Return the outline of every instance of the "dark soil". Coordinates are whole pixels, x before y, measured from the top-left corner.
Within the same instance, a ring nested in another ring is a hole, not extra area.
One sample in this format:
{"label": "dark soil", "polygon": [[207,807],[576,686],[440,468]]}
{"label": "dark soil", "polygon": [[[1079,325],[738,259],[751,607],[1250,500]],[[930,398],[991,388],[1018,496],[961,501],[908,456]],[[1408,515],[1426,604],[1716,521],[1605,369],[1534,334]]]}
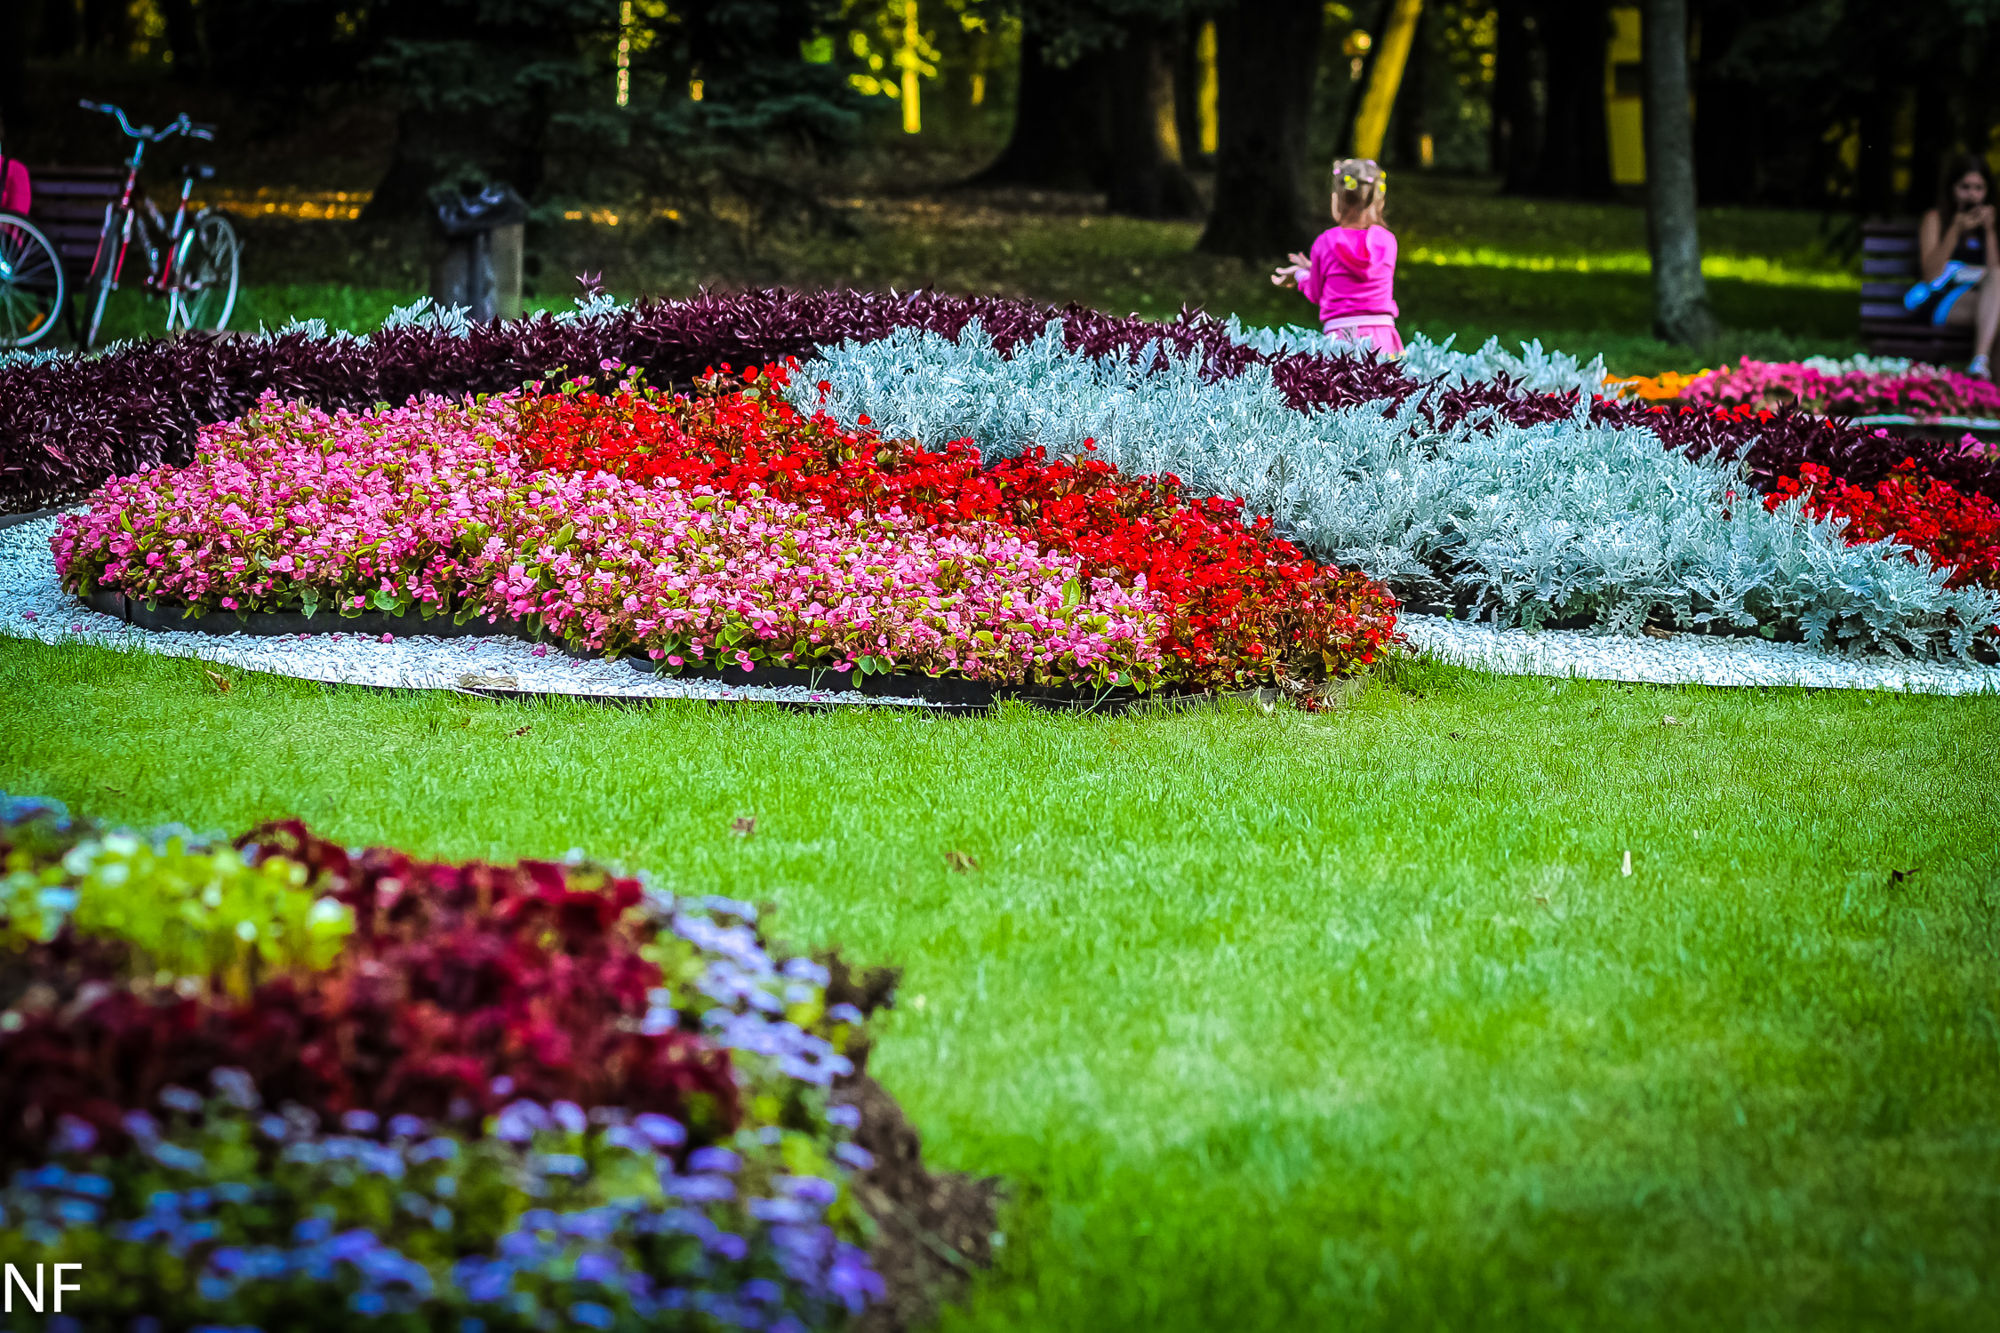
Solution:
{"label": "dark soil", "polygon": [[943,1305],[961,1298],[975,1272],[990,1267],[1000,1194],[999,1178],[930,1171],[922,1162],[920,1138],[892,1097],[870,1077],[857,1074],[835,1089],[834,1102],[856,1106],[863,1116],[855,1140],[875,1157],[875,1166],[854,1180],[856,1197],[877,1226],[870,1256],[887,1284],[887,1299],[869,1309],[853,1326],[862,1333],[901,1333],[933,1326]]}
{"label": "dark soil", "polygon": [[[922,1162],[920,1137],[893,1098],[866,1071],[867,1045],[848,1051],[857,1072],[835,1085],[832,1102],[857,1107],[862,1118],[854,1140],[875,1157],[875,1166],[855,1178],[856,1197],[876,1226],[870,1255],[887,1288],[886,1297],[855,1322],[856,1333],[903,1333],[933,1326],[943,1306],[962,1297],[975,1272],[990,1267],[1002,1189],[999,1178],[931,1171]],[[827,1004],[850,1003],[867,1013],[891,1006],[899,974],[895,968],[852,969],[836,956],[822,957],[831,974]]]}

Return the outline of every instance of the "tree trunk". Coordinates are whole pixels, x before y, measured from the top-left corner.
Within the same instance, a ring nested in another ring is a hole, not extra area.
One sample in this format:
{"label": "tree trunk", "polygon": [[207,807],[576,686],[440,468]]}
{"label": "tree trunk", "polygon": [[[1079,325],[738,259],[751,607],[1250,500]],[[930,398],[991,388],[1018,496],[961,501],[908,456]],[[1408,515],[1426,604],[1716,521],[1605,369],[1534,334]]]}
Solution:
{"label": "tree trunk", "polygon": [[1422,10],[1422,0],[1395,0],[1372,46],[1372,62],[1351,137],[1353,156],[1366,159],[1378,159],[1382,156],[1389,125],[1400,92]]}
{"label": "tree trunk", "polygon": [[1568,198],[1606,198],[1612,194],[1604,82],[1609,16],[1604,0],[1544,0],[1536,23],[1546,56],[1544,129],[1538,163],[1525,192],[1540,196]]}
{"label": "tree trunk", "polygon": [[1213,34],[1209,31],[1204,48],[1204,35],[1208,22],[1202,14],[1183,17],[1173,48],[1174,106],[1182,163],[1187,169],[1212,165],[1212,153],[1204,144],[1204,118],[1202,103],[1204,83],[1214,72]]}
{"label": "tree trunk", "polygon": [[1428,111],[1431,46],[1437,28],[1435,7],[1421,11],[1417,20],[1412,47],[1392,115],[1391,135],[1397,167],[1408,169],[1425,166],[1423,144],[1430,131]]}
{"label": "tree trunk", "polygon": [[1170,45],[1158,24],[1143,21],[1129,27],[1122,43],[1106,54],[1107,206],[1114,213],[1146,218],[1185,218],[1198,211],[1199,198],[1183,167],[1175,109]]}
{"label": "tree trunk", "polygon": [[1642,44],[1645,73],[1644,128],[1647,174],[1648,240],[1653,280],[1655,336],[1672,343],[1694,346],[1714,340],[1719,331],[1708,303],[1698,237],[1687,46],[1687,0],[1646,0],[1643,17]]}
{"label": "tree trunk", "polygon": [[966,183],[976,185],[1080,190],[1104,187],[1108,163],[1104,127],[1103,56],[1093,54],[1059,68],[1046,60],[1044,35],[1024,23],[1020,46],[1019,78],[1014,122],[1008,141],[997,158]]}
{"label": "tree trunk", "polygon": [[1257,260],[1276,258],[1307,244],[1320,213],[1301,187],[1324,7],[1319,0],[1239,0],[1217,17],[1220,132],[1214,202],[1199,250]]}
{"label": "tree trunk", "polygon": [[1344,154],[1352,151],[1360,122],[1367,93],[1374,80],[1376,68],[1382,54],[1383,44],[1379,36],[1387,30],[1395,8],[1396,0],[1380,0],[1372,26],[1359,29],[1364,35],[1372,37],[1368,49],[1361,57],[1359,75],[1352,78],[1341,112],[1341,117],[1334,140]]}
{"label": "tree trunk", "polygon": [[1531,178],[1540,153],[1540,117],[1536,106],[1533,67],[1534,44],[1529,28],[1528,0],[1501,0],[1496,8],[1495,76],[1493,84],[1489,148],[1491,170],[1502,178],[1506,193],[1521,193]]}

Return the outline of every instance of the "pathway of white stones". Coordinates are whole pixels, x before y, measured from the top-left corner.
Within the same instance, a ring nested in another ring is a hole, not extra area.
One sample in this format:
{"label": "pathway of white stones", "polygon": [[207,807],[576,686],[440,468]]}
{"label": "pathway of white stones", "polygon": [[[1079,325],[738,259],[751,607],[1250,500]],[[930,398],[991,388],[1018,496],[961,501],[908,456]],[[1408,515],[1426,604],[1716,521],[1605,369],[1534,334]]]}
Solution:
{"label": "pathway of white stones", "polygon": [[[907,707],[927,707],[919,700],[865,697],[855,691],[776,687],[731,687],[715,682],[653,677],[616,662],[583,661],[508,637],[383,639],[338,633],[282,638],[142,630],[89,610],[60,588],[48,544],[56,520],[46,517],[0,529],[0,633],[55,643],[82,640],[191,657],[307,679],[395,688],[568,695],[624,700],[666,698]],[[1946,694],[2000,693],[2000,669],[1969,664],[1848,657],[1760,639],[1683,635],[1664,640],[1611,637],[1576,631],[1527,632],[1409,614],[1398,622],[1413,646],[1445,661],[1500,673],[1656,683],[1870,689]]]}

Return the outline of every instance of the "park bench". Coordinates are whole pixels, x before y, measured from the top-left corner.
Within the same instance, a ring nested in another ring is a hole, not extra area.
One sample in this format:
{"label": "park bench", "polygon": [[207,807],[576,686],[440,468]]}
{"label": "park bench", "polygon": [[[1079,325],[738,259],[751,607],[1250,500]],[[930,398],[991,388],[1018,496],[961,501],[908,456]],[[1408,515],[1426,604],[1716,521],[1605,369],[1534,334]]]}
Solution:
{"label": "park bench", "polygon": [[122,191],[125,173],[121,167],[69,166],[31,166],[32,202],[29,217],[55,247],[62,262],[69,299],[64,313],[73,339],[78,335],[76,312],[85,298],[82,288],[92,269],[107,206],[116,202]]}
{"label": "park bench", "polygon": [[1907,357],[1927,363],[1944,364],[1969,360],[1973,331],[1967,326],[1935,326],[1910,314],[1903,304],[1904,293],[1919,279],[1918,225],[1914,220],[1868,221],[1863,228],[1863,276],[1860,310],[1860,334],[1867,351],[1874,355]]}

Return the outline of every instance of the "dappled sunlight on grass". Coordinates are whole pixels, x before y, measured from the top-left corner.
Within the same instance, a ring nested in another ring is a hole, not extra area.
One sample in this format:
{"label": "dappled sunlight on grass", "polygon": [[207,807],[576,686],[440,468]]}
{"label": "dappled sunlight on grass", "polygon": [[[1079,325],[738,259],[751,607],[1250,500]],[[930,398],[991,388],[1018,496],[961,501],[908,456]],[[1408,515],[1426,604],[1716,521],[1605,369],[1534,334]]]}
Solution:
{"label": "dappled sunlight on grass", "polygon": [[[1635,251],[1607,251],[1578,254],[1526,254],[1509,252],[1491,247],[1437,247],[1421,245],[1400,252],[1402,262],[1439,266],[1504,269],[1540,272],[1606,273],[1651,275],[1650,259],[1646,253]],[[1765,257],[1707,253],[1701,262],[1704,275],[1710,279],[1731,279],[1768,287],[1800,287],[1858,293],[1861,279],[1850,272],[1806,269]]]}
{"label": "dappled sunlight on grass", "polygon": [[[849,234],[764,231],[751,242],[723,244],[659,200],[643,207],[570,206],[578,218],[530,229],[531,308],[569,308],[575,289],[568,274],[598,271],[619,296],[689,296],[706,285],[723,289],[773,285],[994,293],[1166,318],[1189,306],[1259,325],[1312,322],[1315,313],[1296,293],[1271,286],[1268,266],[1197,253],[1200,223],[1147,221],[1105,215],[1089,197],[966,191],[914,197],[860,195],[831,201],[852,228]],[[1512,345],[1529,339],[1585,357],[1601,352],[1620,374],[1691,370],[1751,355],[1774,360],[1858,351],[1855,264],[1825,248],[1817,215],[1766,210],[1704,210],[1702,224],[1712,301],[1730,332],[1709,348],[1676,348],[1653,340],[1643,211],[1633,206],[1505,199],[1484,183],[1401,174],[1389,217],[1403,245],[1397,288],[1404,329],[1472,346],[1493,335]],[[293,251],[266,256],[255,229],[248,232],[249,277],[232,328],[277,328],[292,318],[323,318],[333,329],[368,330],[419,290],[383,281],[394,269],[354,240],[348,282],[261,281],[292,274],[325,247],[303,238],[360,236],[339,222],[272,224]],[[112,303],[110,337],[142,336],[161,328],[164,308],[123,292]],[[245,207],[357,207],[357,193],[270,190],[243,195]]]}

